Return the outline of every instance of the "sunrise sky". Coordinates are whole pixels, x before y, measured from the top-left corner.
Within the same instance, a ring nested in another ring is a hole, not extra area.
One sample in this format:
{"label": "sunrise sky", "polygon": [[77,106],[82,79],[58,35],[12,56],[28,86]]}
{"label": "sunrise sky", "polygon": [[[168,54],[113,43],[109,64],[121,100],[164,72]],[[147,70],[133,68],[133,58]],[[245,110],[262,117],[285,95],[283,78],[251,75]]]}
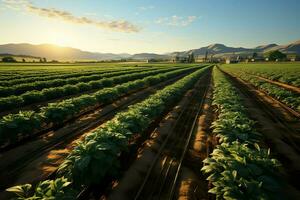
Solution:
{"label": "sunrise sky", "polygon": [[284,44],[300,39],[300,0],[294,0],[188,0],[180,0],[176,1],[166,0],[72,0],[0,0],[0,44],[11,43],[30,43],[35,44],[48,43],[79,48],[83,50],[98,52],[125,53],[135,53],[148,52],[161,53],[202,47],[214,43],[221,43],[232,46],[254,47],[261,44],[274,43]]}

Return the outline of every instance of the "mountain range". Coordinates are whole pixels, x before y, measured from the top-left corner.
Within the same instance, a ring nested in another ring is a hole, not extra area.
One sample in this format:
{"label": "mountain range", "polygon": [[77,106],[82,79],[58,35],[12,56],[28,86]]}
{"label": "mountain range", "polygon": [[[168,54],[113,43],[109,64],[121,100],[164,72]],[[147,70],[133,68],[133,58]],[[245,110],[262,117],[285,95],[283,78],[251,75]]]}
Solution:
{"label": "mountain range", "polygon": [[259,54],[262,54],[271,51],[278,50],[284,53],[289,54],[295,54],[300,55],[300,40],[297,41],[286,45],[284,45],[270,44],[258,46],[254,48],[232,47],[225,46],[224,44],[213,44],[208,46],[181,52],[175,52],[171,53],[171,55],[176,56],[176,55],[181,56],[185,56],[191,53],[195,53],[193,54],[197,56],[204,57],[207,51],[208,55],[212,55],[215,57],[226,57],[234,55],[237,56],[246,56],[251,55],[255,52]]}
{"label": "mountain range", "polygon": [[68,47],[62,47],[50,44],[44,44],[36,45],[24,43],[18,44],[6,44],[0,45],[0,54],[27,55],[38,57],[44,57],[49,60],[72,61],[80,61],[103,60],[108,60],[131,59],[135,60],[158,59],[169,59],[175,56],[186,56],[191,53],[199,57],[204,57],[207,51],[209,56],[212,55],[215,57],[225,57],[234,55],[237,56],[237,55],[244,56],[251,55],[255,52],[259,54],[271,51],[278,50],[284,53],[291,54],[296,54],[300,55],[300,40],[286,45],[269,44],[258,46],[254,48],[233,47],[229,47],[223,44],[214,44],[196,49],[186,50],[188,51],[173,52],[164,54],[146,53],[132,54],[134,55],[123,53],[125,54],[102,53],[83,51],[79,49]]}

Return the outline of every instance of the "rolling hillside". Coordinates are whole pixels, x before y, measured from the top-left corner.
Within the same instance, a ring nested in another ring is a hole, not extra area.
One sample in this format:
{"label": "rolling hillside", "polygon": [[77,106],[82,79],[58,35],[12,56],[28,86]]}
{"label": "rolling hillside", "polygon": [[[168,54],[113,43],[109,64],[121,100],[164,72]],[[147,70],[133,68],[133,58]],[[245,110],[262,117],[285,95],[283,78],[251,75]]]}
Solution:
{"label": "rolling hillside", "polygon": [[127,54],[122,54],[102,53],[98,53],[83,51],[79,49],[67,47],[62,47],[50,44],[33,45],[31,44],[6,44],[4,45],[0,45],[0,54],[8,53],[9,54],[20,55],[18,54],[26,55],[30,55],[38,57],[45,57],[49,60],[102,60],[106,60],[126,58],[127,57],[131,55]]}
{"label": "rolling hillside", "polygon": [[225,57],[233,54],[236,55],[242,55],[244,56],[251,55],[255,52],[261,54],[269,51],[278,50],[282,51],[284,53],[292,54],[296,54],[300,55],[300,40],[286,45],[269,44],[258,46],[254,48],[233,47],[229,47],[223,44],[214,44],[196,49],[189,50],[185,51],[175,52],[165,54],[145,53],[141,53],[132,55],[124,53],[125,54],[102,53],[83,51],[79,49],[67,47],[62,47],[54,45],[48,44],[35,45],[29,44],[8,44],[0,45],[0,54],[28,55],[38,57],[45,57],[49,60],[73,61],[86,60],[115,60],[128,58],[136,60],[157,59],[169,59],[175,56],[186,56],[192,52],[196,56],[205,57],[206,52],[210,55],[214,55],[214,57]]}

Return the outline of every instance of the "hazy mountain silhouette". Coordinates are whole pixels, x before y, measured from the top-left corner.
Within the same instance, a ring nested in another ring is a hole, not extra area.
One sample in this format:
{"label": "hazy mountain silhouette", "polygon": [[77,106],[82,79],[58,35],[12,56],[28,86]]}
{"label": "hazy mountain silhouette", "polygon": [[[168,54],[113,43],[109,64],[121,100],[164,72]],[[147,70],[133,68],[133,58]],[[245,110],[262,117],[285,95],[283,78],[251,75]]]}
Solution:
{"label": "hazy mountain silhouette", "polygon": [[300,40],[286,45],[269,44],[258,46],[254,48],[233,47],[229,47],[223,44],[213,44],[208,46],[190,50],[178,52],[174,52],[165,54],[145,53],[134,54],[132,55],[124,53],[125,54],[102,53],[83,51],[79,49],[68,47],[63,47],[55,45],[49,44],[34,45],[22,43],[23,44],[6,44],[0,45],[0,54],[28,55],[38,57],[45,57],[49,60],[68,60],[72,61],[77,60],[116,60],[124,58],[129,58],[138,60],[153,59],[168,59],[173,56],[185,56],[193,52],[195,56],[205,56],[206,52],[210,55],[219,56],[224,56],[232,54],[237,55],[250,55],[254,53],[263,53],[275,50],[279,50],[285,53],[294,54],[300,55]]}
{"label": "hazy mountain silhouette", "polygon": [[171,53],[171,55],[176,56],[176,55],[181,56],[185,56],[193,52],[195,56],[205,56],[206,52],[210,55],[214,55],[215,57],[219,57],[226,56],[234,54],[235,55],[244,55],[244,56],[253,54],[254,52],[263,54],[264,53],[271,51],[278,50],[283,52],[284,53],[292,54],[296,54],[300,55],[300,40],[295,42],[285,45],[270,44],[258,46],[254,48],[232,47],[225,46],[224,44],[214,44],[204,47],[197,49],[187,50],[189,51],[175,52]]}
{"label": "hazy mountain silhouette", "polygon": [[19,54],[26,55],[30,55],[40,57],[45,57],[49,60],[53,60],[51,59],[58,60],[103,60],[118,59],[125,58],[131,56],[128,54],[121,54],[103,53],[99,53],[93,52],[83,51],[79,49],[68,47],[61,47],[56,45],[48,44],[35,45],[29,44],[3,44],[5,45],[0,45],[0,54],[6,53],[10,54],[21,55]]}

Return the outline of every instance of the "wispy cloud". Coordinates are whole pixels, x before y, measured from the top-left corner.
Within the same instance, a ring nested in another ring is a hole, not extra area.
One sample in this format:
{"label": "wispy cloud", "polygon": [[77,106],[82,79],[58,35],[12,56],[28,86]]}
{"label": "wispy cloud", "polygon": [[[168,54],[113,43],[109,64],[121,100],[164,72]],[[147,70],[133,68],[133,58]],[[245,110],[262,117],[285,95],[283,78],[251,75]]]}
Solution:
{"label": "wispy cloud", "polygon": [[191,16],[183,17],[175,15],[168,17],[160,18],[155,21],[157,24],[161,24],[171,26],[175,26],[182,27],[187,26],[194,22],[194,21],[198,19],[198,17],[196,16]]}
{"label": "wispy cloud", "polygon": [[155,7],[151,5],[149,6],[143,6],[139,7],[139,10],[142,11],[150,10],[155,8]]}
{"label": "wispy cloud", "polygon": [[155,8],[156,7],[151,5],[149,6],[144,6],[138,7],[138,11],[134,13],[136,14],[134,15],[140,15],[140,13],[143,13],[149,10],[151,10]]}
{"label": "wispy cloud", "polygon": [[16,10],[24,11],[35,14],[39,16],[55,19],[59,19],[70,23],[92,25],[98,27],[98,28],[107,29],[120,32],[126,32],[130,33],[135,32],[139,32],[140,28],[137,26],[125,20],[98,20],[86,17],[80,16],[76,16],[71,13],[67,11],[57,9],[53,8],[44,8],[38,7],[34,5],[28,1],[24,0],[2,0],[6,6],[8,8]]}

